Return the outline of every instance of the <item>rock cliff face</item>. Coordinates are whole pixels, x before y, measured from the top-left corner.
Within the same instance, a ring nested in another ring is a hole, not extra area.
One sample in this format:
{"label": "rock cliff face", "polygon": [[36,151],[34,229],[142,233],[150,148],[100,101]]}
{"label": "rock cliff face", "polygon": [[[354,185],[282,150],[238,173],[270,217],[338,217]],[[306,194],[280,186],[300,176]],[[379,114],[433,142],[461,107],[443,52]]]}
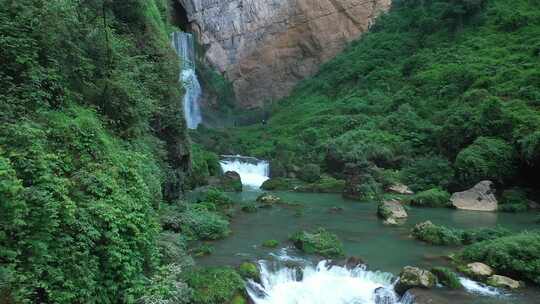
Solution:
{"label": "rock cliff face", "polygon": [[266,101],[283,97],[289,93],[294,85],[300,80],[315,73],[319,65],[342,51],[346,44],[366,31],[377,15],[389,8],[391,0],[177,0],[185,8],[192,30],[198,34],[199,40],[207,49],[206,57],[209,62],[232,81],[240,105],[244,107],[253,107],[260,106]]}

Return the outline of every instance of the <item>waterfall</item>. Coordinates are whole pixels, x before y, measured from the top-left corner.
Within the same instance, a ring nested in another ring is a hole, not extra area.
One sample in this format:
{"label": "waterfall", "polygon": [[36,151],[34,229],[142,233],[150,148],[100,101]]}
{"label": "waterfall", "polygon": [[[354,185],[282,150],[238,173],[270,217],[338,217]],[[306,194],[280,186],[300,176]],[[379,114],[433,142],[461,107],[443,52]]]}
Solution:
{"label": "waterfall", "polygon": [[235,171],[240,175],[241,179],[243,185],[250,187],[259,188],[265,181],[269,179],[269,165],[268,161],[262,160],[257,159],[252,157],[247,157],[236,155],[237,156],[227,155],[223,155],[220,164],[223,172],[231,171]]}
{"label": "waterfall", "polygon": [[183,106],[186,123],[188,128],[195,130],[202,120],[199,102],[202,92],[201,86],[196,75],[195,52],[194,36],[190,33],[180,32],[174,32],[172,36],[172,45],[180,59],[180,80],[185,90],[185,94],[183,100]]}
{"label": "waterfall", "polygon": [[297,267],[293,268],[282,267],[278,264],[266,261],[260,261],[259,266],[261,270],[261,284],[250,280],[247,284],[247,292],[255,304],[345,304],[353,303],[358,304],[410,304],[413,300],[410,296],[399,299],[398,295],[393,291],[393,276],[389,273],[367,271],[364,265],[351,269],[339,266],[330,266],[327,261],[322,261],[316,266],[307,265],[303,266],[301,272]]}

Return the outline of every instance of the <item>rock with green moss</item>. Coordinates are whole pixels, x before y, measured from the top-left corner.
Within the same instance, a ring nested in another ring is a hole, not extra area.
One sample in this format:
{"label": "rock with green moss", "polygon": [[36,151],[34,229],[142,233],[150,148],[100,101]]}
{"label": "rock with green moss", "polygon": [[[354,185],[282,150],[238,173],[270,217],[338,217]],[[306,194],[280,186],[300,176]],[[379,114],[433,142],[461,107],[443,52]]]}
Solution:
{"label": "rock with green moss", "polygon": [[233,171],[226,171],[220,178],[219,183],[219,187],[222,191],[231,192],[241,192],[242,190],[242,184],[240,175],[237,172]]}
{"label": "rock with green moss", "polygon": [[378,207],[378,215],[385,220],[387,220],[391,218],[394,219],[405,219],[409,216],[408,215],[403,206],[399,201],[395,200],[388,200],[381,203]]}
{"label": "rock with green moss", "polygon": [[423,289],[435,287],[437,283],[437,278],[434,274],[429,271],[417,267],[405,266],[399,276],[399,280],[395,287],[396,292],[401,295],[405,293],[409,289],[418,287]]}
{"label": "rock with green moss", "polygon": [[462,244],[462,233],[461,231],[445,227],[446,226],[439,226],[434,224],[430,221],[426,221],[415,225],[415,226],[412,230],[412,234],[415,238],[428,243],[436,245],[458,245]]}
{"label": "rock with green moss", "polygon": [[343,257],[345,253],[343,245],[336,235],[329,232],[322,228],[318,228],[315,232],[310,232],[302,231],[297,233],[290,237],[290,239],[294,244],[297,249],[309,254],[317,254],[329,258]]}
{"label": "rock with green moss", "polygon": [[207,268],[203,268],[195,269],[187,274],[186,282],[193,290],[193,295],[192,304],[218,304],[229,303],[236,299],[238,302],[237,295],[243,294],[244,286],[244,282],[241,276],[233,269],[229,267],[211,267]]}
{"label": "rock with green moss", "polygon": [[244,262],[239,266],[238,271],[241,276],[246,279],[251,279],[257,282],[261,281],[260,280],[260,272],[256,264],[249,262]]}
{"label": "rock with green moss", "polygon": [[437,278],[440,283],[452,289],[459,289],[463,287],[461,283],[457,274],[449,269],[444,267],[436,267],[431,269],[431,271]]}
{"label": "rock with green moss", "polygon": [[268,248],[276,248],[279,244],[280,243],[276,240],[270,239],[272,240],[267,240],[263,242],[262,246]]}
{"label": "rock with green moss", "polygon": [[301,183],[297,180],[295,179],[280,177],[276,177],[278,178],[271,178],[265,181],[261,186],[262,190],[275,191],[285,191],[292,190]]}
{"label": "rock with green moss", "polygon": [[523,285],[518,281],[514,280],[508,277],[499,275],[492,275],[486,280],[487,284],[496,287],[500,288],[513,289],[517,289],[521,287]]}

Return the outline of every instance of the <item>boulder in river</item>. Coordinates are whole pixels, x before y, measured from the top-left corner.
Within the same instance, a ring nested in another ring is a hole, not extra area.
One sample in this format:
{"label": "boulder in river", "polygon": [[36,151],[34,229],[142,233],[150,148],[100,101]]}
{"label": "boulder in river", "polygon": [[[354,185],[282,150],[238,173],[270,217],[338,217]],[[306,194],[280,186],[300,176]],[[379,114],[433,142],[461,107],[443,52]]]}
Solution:
{"label": "boulder in river", "polygon": [[437,283],[437,279],[435,275],[429,271],[417,267],[405,266],[399,276],[399,280],[395,287],[395,291],[399,294],[402,295],[408,290],[415,287],[424,288],[430,288],[435,287]]}
{"label": "boulder in river", "polygon": [[397,183],[392,185],[386,189],[390,192],[397,193],[395,194],[409,195],[413,195],[414,193],[409,187],[405,185],[400,183]]}
{"label": "boulder in river", "polygon": [[498,206],[497,200],[494,194],[493,183],[490,181],[482,181],[470,189],[462,192],[454,193],[451,198],[451,203],[455,208],[463,210],[482,211],[496,211]]}
{"label": "boulder in river", "polygon": [[265,193],[266,194],[261,194],[257,199],[257,201],[264,204],[271,205],[276,204],[281,202],[281,198],[278,197],[274,195]]}
{"label": "boulder in river", "polygon": [[237,172],[233,171],[226,171],[220,179],[220,187],[223,191],[232,192],[241,192],[242,190],[242,183],[240,175]]}
{"label": "boulder in river", "polygon": [[487,284],[496,287],[500,288],[515,289],[520,288],[522,284],[518,281],[512,279],[508,277],[499,275],[491,275],[487,280]]}
{"label": "boulder in river", "polygon": [[483,263],[478,262],[474,262],[474,263],[467,264],[467,270],[468,274],[477,279],[484,279],[494,274],[494,273],[493,269],[489,266]]}
{"label": "boulder in river", "polygon": [[387,220],[391,218],[395,220],[398,219],[404,219],[408,217],[408,215],[400,201],[394,200],[387,200],[389,201],[385,201],[378,206],[378,215],[385,220]]}

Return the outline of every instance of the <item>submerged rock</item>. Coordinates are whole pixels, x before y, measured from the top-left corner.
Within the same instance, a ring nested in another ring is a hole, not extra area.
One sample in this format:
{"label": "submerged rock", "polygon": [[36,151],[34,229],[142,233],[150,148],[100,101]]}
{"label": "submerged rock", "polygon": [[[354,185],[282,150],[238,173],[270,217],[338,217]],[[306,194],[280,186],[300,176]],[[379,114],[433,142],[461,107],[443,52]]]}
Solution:
{"label": "submerged rock", "polygon": [[493,185],[492,181],[482,181],[470,189],[462,192],[454,193],[451,198],[451,203],[455,208],[463,210],[482,211],[496,211],[498,206],[498,202],[494,194]]}
{"label": "submerged rock", "polygon": [[388,189],[388,191],[391,192],[398,194],[407,195],[413,195],[414,193],[413,191],[409,189],[409,187],[405,185],[400,183],[395,183],[397,184],[391,185]]}
{"label": "submerged rock", "polygon": [[396,292],[402,296],[407,290],[417,287],[424,288],[430,288],[434,287],[437,283],[437,279],[435,275],[429,271],[417,267],[405,266],[399,276],[399,280],[395,287]]}
{"label": "submerged rock", "polygon": [[493,269],[489,266],[485,264],[478,262],[473,263],[467,264],[467,270],[468,274],[478,279],[484,279],[494,274],[494,273]]}
{"label": "submerged rock", "polygon": [[403,206],[399,201],[395,200],[388,200],[390,201],[385,201],[378,206],[378,215],[382,218],[388,221],[390,219],[404,219],[408,217],[408,215]]}
{"label": "submerged rock", "polygon": [[520,288],[522,284],[518,281],[512,279],[508,277],[499,275],[491,275],[487,280],[487,284],[496,287],[500,288],[515,289]]}
{"label": "submerged rock", "polygon": [[[407,291],[400,302],[402,303],[427,304],[442,304],[461,303],[454,298],[445,297],[445,296],[434,292],[430,290],[418,288],[414,288]],[[403,300],[407,298],[407,301]]]}

